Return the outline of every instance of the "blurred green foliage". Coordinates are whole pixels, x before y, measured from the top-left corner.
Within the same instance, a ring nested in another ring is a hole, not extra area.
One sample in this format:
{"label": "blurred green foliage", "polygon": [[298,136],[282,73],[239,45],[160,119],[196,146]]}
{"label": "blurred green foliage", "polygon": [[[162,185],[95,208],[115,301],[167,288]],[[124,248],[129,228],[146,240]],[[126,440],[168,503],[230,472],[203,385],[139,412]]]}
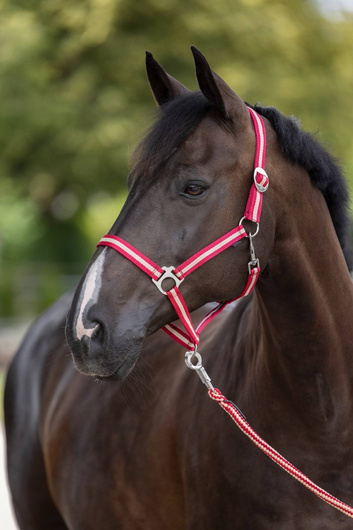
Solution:
{"label": "blurred green foliage", "polygon": [[97,239],[111,226],[123,202],[129,155],[150,120],[153,103],[147,84],[144,69],[144,50],[149,49],[171,74],[193,89],[197,89],[189,45],[194,44],[203,51],[216,71],[248,102],[274,105],[286,114],[294,114],[301,118],[304,128],[318,133],[319,137],[342,162],[352,186],[353,182],[352,86],[353,18],[348,13],[329,18],[320,11],[317,2],[305,0],[217,0],[213,2],[178,0],[47,0],[3,0],[0,5],[0,268],[0,314],[12,314],[27,306],[13,300],[18,281],[16,271],[25,276],[24,286],[37,281],[41,301],[34,310],[39,310],[72,282],[64,280],[58,288],[58,277],[79,274],[93,251]]}

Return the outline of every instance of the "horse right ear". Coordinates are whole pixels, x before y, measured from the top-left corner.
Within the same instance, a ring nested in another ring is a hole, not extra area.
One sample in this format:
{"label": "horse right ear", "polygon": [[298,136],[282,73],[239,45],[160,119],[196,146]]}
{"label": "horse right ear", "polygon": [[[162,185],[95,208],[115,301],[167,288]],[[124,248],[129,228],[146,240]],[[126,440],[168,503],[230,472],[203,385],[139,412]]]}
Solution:
{"label": "horse right ear", "polygon": [[236,117],[238,119],[245,119],[247,123],[249,120],[249,113],[245,104],[227,84],[227,83],[212,70],[203,54],[195,47],[191,45],[191,49],[194,57],[196,69],[196,73],[200,89],[203,94],[212,106],[214,108],[226,119],[232,119]]}
{"label": "horse right ear", "polygon": [[168,74],[154,58],[151,52],[146,51],[146,66],[147,74],[151,89],[157,103],[161,105],[170,101],[176,97],[191,92],[184,85]]}

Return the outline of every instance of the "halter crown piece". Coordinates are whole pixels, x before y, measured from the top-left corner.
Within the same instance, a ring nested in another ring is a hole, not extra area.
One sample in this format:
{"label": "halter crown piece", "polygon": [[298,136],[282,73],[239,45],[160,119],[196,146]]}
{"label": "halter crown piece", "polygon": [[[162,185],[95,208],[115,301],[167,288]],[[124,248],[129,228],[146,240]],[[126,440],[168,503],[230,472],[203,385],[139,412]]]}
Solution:
{"label": "halter crown piece", "polygon": [[[171,323],[162,328],[169,336],[189,350],[192,356],[196,355],[200,332],[230,303],[251,293],[254,288],[260,273],[259,261],[256,257],[252,240],[258,232],[262,206],[263,194],[268,188],[269,181],[265,168],[266,142],[266,132],[262,118],[252,109],[248,107],[254,126],[256,138],[256,147],[253,182],[248,199],[244,215],[238,226],[199,251],[177,267],[171,266],[160,267],[123,239],[112,234],[105,235],[99,242],[97,246],[107,246],[112,248],[128,259],[151,277],[152,281],[163,295],[167,295],[186,331]],[[207,314],[195,329],[192,323],[189,312],[181,293],[179,287],[188,275],[215,256],[245,237],[249,237],[250,246],[250,260],[248,264],[248,277],[244,290],[237,298],[220,303]],[[257,224],[257,228],[255,234],[248,234],[242,225],[243,219],[251,221]],[[174,279],[175,287],[165,292],[162,287],[163,281],[168,278]]]}

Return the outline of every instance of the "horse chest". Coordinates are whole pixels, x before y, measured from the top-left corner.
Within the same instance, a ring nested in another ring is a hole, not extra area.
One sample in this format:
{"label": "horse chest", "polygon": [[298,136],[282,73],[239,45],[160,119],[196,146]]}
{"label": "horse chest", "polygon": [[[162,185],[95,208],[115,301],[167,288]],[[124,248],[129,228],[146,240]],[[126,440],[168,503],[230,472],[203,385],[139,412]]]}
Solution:
{"label": "horse chest", "polygon": [[[53,432],[53,444],[48,447],[51,462],[58,462],[51,469],[52,483],[58,505],[73,530],[84,528],[88,530],[87,519],[94,528],[150,529],[191,530],[237,529],[242,530],[301,530],[350,529],[350,522],[344,516],[325,505],[271,462],[225,419],[215,420],[208,410],[196,410],[184,418],[175,437],[176,421],[168,421],[168,411],[160,409],[153,420],[141,411],[120,416],[113,434],[104,417],[88,420],[79,434],[74,427],[57,446],[58,434]],[[207,421],[213,426],[207,436],[199,427]],[[342,488],[344,492],[352,482],[347,475]]]}

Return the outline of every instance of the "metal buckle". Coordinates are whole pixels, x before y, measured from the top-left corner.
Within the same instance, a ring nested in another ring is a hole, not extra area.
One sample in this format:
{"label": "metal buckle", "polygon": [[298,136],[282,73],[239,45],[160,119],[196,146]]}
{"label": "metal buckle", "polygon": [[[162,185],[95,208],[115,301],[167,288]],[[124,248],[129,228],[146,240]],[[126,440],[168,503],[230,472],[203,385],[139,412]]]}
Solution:
{"label": "metal buckle", "polygon": [[184,278],[180,279],[172,272],[175,268],[174,266],[166,267],[168,266],[163,266],[162,268],[165,272],[160,276],[158,280],[156,280],[152,278],[152,282],[155,284],[158,289],[162,294],[167,295],[167,292],[162,289],[162,284],[164,280],[170,278],[174,280],[175,284],[176,287],[180,287],[179,286],[182,282]]}
{"label": "metal buckle", "polygon": [[[188,367],[189,368],[193,370],[199,370],[202,366],[202,358],[200,353],[198,352],[196,346],[194,351],[187,351],[185,354],[185,362]],[[191,361],[194,359],[198,362],[195,364]]]}
{"label": "metal buckle", "polygon": [[[202,383],[210,390],[214,390],[214,388],[210,377],[206,371],[202,364],[202,358],[200,354],[197,349],[196,345],[194,351],[187,351],[185,354],[185,362],[187,367],[195,371],[199,377]],[[195,365],[192,361],[194,359],[197,361]]]}
{"label": "metal buckle", "polygon": [[257,259],[255,255],[255,251],[252,239],[254,237],[251,235],[249,235],[249,239],[250,255],[251,260],[248,263],[248,271],[250,275],[253,269],[260,266],[259,263],[259,259]]}
{"label": "metal buckle", "polygon": [[259,259],[255,259],[248,262],[248,271],[250,275],[252,271],[252,270],[260,266],[259,261]]}
{"label": "metal buckle", "polygon": [[[256,167],[254,171],[253,177],[255,185],[255,186],[259,192],[263,193],[264,192],[268,189],[269,185],[269,180],[268,176],[266,172],[263,168],[259,167]],[[256,180],[256,176],[258,172],[259,173],[264,176],[267,177],[267,183],[264,185],[259,184]]]}

